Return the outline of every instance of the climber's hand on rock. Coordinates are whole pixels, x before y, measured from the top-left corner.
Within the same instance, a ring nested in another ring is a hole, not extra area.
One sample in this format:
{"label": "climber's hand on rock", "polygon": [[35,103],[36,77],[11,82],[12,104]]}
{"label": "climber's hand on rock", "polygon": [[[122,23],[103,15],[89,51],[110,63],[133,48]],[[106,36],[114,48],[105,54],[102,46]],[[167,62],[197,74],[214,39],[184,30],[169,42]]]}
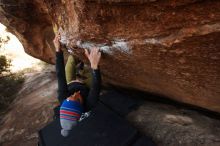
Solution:
{"label": "climber's hand on rock", "polygon": [[98,69],[99,62],[101,58],[101,51],[100,53],[99,48],[92,48],[90,52],[89,54],[89,52],[86,48],[85,50],[85,54],[89,60],[91,65],[91,68],[94,69]]}
{"label": "climber's hand on rock", "polygon": [[61,37],[59,33],[58,32],[55,36],[54,40],[53,41],[56,51],[57,52],[61,51],[61,46],[60,41]]}

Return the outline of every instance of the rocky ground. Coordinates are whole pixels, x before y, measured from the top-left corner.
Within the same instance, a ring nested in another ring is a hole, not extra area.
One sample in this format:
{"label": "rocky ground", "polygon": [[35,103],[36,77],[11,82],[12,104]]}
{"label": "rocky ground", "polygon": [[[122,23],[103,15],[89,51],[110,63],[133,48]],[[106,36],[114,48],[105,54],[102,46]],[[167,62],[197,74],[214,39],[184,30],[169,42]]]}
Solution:
{"label": "rocky ground", "polygon": [[210,117],[200,112],[188,109],[185,107],[177,107],[173,105],[169,105],[161,103],[157,103],[148,101],[145,101],[142,106],[140,106],[137,110],[133,112],[128,115],[127,119],[132,123],[143,133],[152,137],[155,142],[159,145],[164,146],[220,146],[220,120],[216,117]]}
{"label": "rocky ground", "polygon": [[29,73],[25,75],[25,82],[22,88],[17,97],[14,101],[10,106],[7,113],[3,117],[1,121],[0,132],[0,145],[5,146],[33,146],[37,144],[37,131],[41,128],[47,123],[52,120],[53,113],[52,111],[53,107],[57,104],[55,99],[56,95],[56,90],[57,86],[55,76],[53,69],[47,69],[40,72]]}
{"label": "rocky ground", "polygon": [[[153,139],[158,145],[165,146],[175,146],[179,145],[186,146],[195,146],[199,145],[208,146],[220,146],[220,119],[214,116],[208,116],[201,112],[189,109],[187,107],[152,101],[145,100],[139,108],[129,114],[126,118],[143,133],[153,138]],[[3,117],[1,121],[0,132],[0,146],[33,146],[37,144],[38,136],[36,132],[52,120],[53,112],[53,107],[57,105],[56,98],[56,90],[57,86],[54,68],[53,66],[40,72],[29,73],[25,75],[25,82],[17,97],[11,105],[7,112]]]}

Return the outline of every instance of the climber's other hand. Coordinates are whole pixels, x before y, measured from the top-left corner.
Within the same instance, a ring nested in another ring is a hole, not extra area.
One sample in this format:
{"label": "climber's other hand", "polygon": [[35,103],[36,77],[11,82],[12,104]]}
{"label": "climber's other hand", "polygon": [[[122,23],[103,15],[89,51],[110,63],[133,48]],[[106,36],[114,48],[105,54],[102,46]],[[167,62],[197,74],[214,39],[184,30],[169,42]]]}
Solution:
{"label": "climber's other hand", "polygon": [[94,69],[98,69],[98,67],[101,57],[101,51],[100,53],[99,48],[92,48],[90,52],[89,54],[89,52],[86,48],[85,50],[85,54],[89,60],[91,65],[91,68]]}
{"label": "climber's other hand", "polygon": [[60,41],[61,37],[59,33],[58,32],[55,36],[55,37],[53,41],[56,51],[56,52],[60,52],[61,50],[61,46]]}

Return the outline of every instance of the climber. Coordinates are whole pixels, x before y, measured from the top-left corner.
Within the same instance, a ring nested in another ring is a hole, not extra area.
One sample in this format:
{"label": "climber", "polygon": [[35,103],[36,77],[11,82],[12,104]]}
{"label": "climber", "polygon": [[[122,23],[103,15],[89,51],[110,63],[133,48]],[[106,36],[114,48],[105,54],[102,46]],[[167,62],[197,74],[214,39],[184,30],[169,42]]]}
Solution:
{"label": "climber", "polygon": [[[65,73],[64,60],[62,48],[60,42],[60,35],[58,34],[57,33],[53,41],[56,51],[56,71],[58,82],[58,98],[60,105],[59,109],[59,113],[60,123],[62,128],[61,131],[61,135],[65,137],[68,136],[69,133],[72,128],[77,125],[77,123],[81,121],[84,117],[89,116],[90,111],[96,104],[99,96],[101,83],[101,78],[100,71],[98,66],[101,58],[101,53],[98,48],[93,48],[89,53],[89,51],[85,49],[85,54],[88,59],[90,62],[92,78],[90,90],[81,79],[72,79],[68,76],[76,76],[73,74],[76,72],[71,70],[73,72],[68,75],[68,70],[70,70],[67,66],[68,65],[74,64],[74,59],[73,57],[69,57],[67,61],[66,67],[66,75]],[[67,75],[69,79],[67,81],[66,77]]]}

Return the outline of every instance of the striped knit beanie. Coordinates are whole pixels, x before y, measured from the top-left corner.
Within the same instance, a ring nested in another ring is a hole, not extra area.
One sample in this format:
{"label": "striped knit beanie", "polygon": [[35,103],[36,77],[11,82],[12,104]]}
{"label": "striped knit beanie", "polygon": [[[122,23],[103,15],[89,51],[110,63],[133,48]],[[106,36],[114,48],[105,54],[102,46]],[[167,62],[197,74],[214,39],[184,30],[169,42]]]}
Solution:
{"label": "striped knit beanie", "polygon": [[64,136],[68,136],[69,132],[72,128],[72,127],[76,125],[78,120],[80,119],[82,112],[82,107],[80,103],[79,102],[66,99],[67,100],[64,100],[60,108],[60,123],[62,128],[61,130],[61,134]]}

